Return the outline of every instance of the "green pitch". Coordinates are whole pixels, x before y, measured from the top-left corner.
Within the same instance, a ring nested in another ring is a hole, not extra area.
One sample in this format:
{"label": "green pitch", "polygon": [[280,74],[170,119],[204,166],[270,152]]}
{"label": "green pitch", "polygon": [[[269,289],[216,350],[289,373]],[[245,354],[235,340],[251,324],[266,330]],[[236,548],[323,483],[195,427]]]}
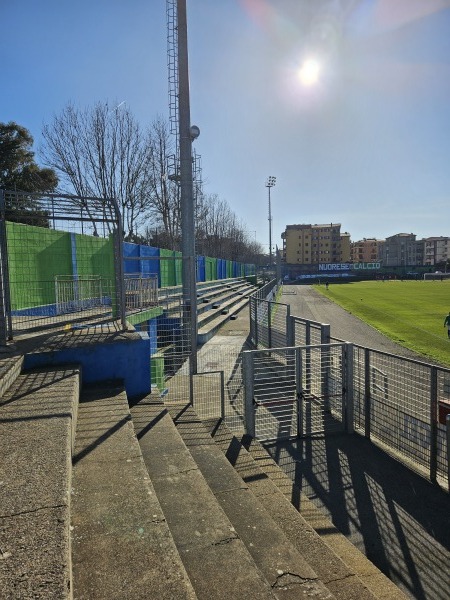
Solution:
{"label": "green pitch", "polygon": [[445,317],[450,311],[450,280],[440,281],[395,281],[376,281],[341,284],[330,283],[328,292],[324,285],[314,287],[320,292],[353,314],[365,321],[396,342],[416,352],[446,365],[450,366],[450,341],[447,336],[447,330],[443,325]]}

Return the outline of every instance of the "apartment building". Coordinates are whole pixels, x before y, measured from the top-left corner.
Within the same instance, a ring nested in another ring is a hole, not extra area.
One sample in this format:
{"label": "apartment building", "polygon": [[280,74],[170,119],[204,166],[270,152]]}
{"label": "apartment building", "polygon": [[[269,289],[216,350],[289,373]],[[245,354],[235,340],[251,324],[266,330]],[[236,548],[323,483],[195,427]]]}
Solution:
{"label": "apartment building", "polygon": [[348,261],[350,257],[350,234],[346,232],[341,234],[341,223],[331,223],[329,224],[307,224],[287,225],[285,230],[282,234],[283,246],[283,253],[284,261],[289,264],[304,264],[335,263]]}
{"label": "apartment building", "polygon": [[384,267],[395,266],[415,266],[423,264],[424,248],[423,241],[416,241],[416,235],[411,233],[398,233],[398,234],[388,237],[380,245],[380,257]]}
{"label": "apartment building", "polygon": [[350,251],[351,261],[355,263],[371,263],[376,262],[380,259],[379,253],[383,241],[375,238],[364,238],[361,240],[351,243]]}
{"label": "apartment building", "polygon": [[431,237],[423,239],[424,251],[423,264],[429,266],[433,266],[438,264],[447,263],[450,257],[450,237],[439,236],[441,237]]}

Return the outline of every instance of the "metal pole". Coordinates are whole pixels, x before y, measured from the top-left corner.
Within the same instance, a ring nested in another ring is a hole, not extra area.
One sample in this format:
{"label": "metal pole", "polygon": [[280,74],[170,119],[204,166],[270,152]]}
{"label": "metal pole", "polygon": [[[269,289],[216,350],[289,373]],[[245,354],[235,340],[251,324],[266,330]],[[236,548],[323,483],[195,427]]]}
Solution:
{"label": "metal pole", "polygon": [[345,429],[347,433],[354,433],[354,405],[353,382],[353,344],[346,342],[343,348],[345,357],[345,406],[344,417]]}
{"label": "metal pole", "polygon": [[321,338],[320,360],[321,366],[321,376],[322,380],[321,387],[321,393],[324,400],[323,407],[324,405],[324,411],[329,413],[331,411],[331,407],[329,395],[330,381],[330,373],[331,369],[330,366],[331,352],[329,347],[330,341],[330,324],[321,324],[320,334]]}
{"label": "metal pole", "polygon": [[269,269],[271,269],[273,260],[272,251],[272,222],[271,199],[271,187],[275,186],[276,181],[276,177],[272,176],[269,176],[265,184],[268,189],[268,209],[269,231]]}
{"label": "metal pole", "polygon": [[446,414],[446,438],[447,460],[447,473],[448,487],[449,493],[450,491],[450,414]]}
{"label": "metal pole", "polygon": [[437,371],[437,367],[431,367],[430,378],[430,480],[434,482],[436,481],[437,473],[437,454],[438,432],[437,421],[438,423],[438,392]]}
{"label": "metal pole", "polygon": [[364,388],[364,401],[365,437],[370,440],[371,434],[371,396],[370,373],[370,350],[366,347],[364,351],[365,355],[365,359],[364,363],[365,365]]}
{"label": "metal pole", "polygon": [[271,202],[271,187],[272,186],[268,185],[268,208],[269,214],[268,218],[269,222],[269,269],[273,268],[272,267],[272,223]]}
{"label": "metal pole", "polygon": [[184,320],[190,331],[190,374],[197,373],[197,323],[196,302],[195,245],[194,202],[192,164],[192,143],[190,117],[189,79],[188,58],[187,21],[186,0],[177,0],[178,60],[179,86],[178,90],[179,124],[180,171],[181,218],[182,230],[182,249],[183,261],[182,266],[183,288],[183,310]]}
{"label": "metal pole", "polygon": [[9,289],[7,262],[6,237],[5,212],[5,200],[4,191],[0,189],[0,266],[0,345],[5,346],[8,339],[10,339],[12,328],[8,324],[8,312],[11,313],[8,310],[8,302],[7,297]]}
{"label": "metal pole", "polygon": [[253,356],[251,351],[244,351],[242,354],[242,363],[244,387],[244,420],[245,432],[249,435],[254,438],[256,431],[255,415],[254,390],[254,381]]}

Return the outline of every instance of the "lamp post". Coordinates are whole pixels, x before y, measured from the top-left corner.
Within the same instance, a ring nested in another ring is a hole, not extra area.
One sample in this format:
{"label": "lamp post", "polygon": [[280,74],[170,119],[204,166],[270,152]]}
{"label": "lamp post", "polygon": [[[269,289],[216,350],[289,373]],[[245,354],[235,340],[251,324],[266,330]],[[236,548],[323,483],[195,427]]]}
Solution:
{"label": "lamp post", "polygon": [[269,231],[269,267],[273,266],[272,265],[272,223],[271,200],[271,188],[275,186],[276,182],[276,176],[269,176],[266,181],[265,185],[268,189],[268,209]]}

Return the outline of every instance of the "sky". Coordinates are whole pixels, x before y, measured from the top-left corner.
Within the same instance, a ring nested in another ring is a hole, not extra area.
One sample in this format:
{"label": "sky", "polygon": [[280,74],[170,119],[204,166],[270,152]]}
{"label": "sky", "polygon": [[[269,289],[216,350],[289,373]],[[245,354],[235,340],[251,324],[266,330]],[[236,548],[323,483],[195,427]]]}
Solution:
{"label": "sky", "polygon": [[[418,238],[450,235],[450,0],[187,0],[191,120],[201,131],[194,148],[202,160],[204,191],[227,201],[250,236],[268,250],[269,234],[267,177],[277,177],[271,192],[273,246],[282,246],[281,235],[288,223],[341,223],[341,231],[350,232],[352,241],[370,237],[381,239],[400,232],[415,233]],[[38,163],[42,128],[70,102],[81,109],[104,101],[124,103],[145,128],[158,116],[168,117],[166,0],[0,0],[0,122],[14,121],[26,127],[34,137]],[[306,56],[314,58],[318,69],[317,82],[306,86],[299,75]]]}

